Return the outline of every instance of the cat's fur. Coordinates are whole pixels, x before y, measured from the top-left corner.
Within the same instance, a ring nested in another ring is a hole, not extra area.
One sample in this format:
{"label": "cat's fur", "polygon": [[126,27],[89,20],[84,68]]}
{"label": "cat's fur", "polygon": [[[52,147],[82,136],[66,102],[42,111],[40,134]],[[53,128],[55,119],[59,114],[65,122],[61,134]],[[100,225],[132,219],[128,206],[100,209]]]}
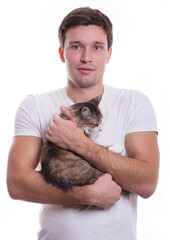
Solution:
{"label": "cat's fur", "polygon": [[[81,186],[91,184],[93,184],[103,173],[98,170],[91,165],[84,159],[80,156],[73,152],[66,150],[60,148],[48,141],[46,141],[43,146],[40,158],[41,162],[41,166],[42,168],[40,172],[46,182],[52,185],[65,191],[71,190],[73,186]],[[76,120],[77,124],[80,128],[84,129],[84,132],[87,137],[91,137],[94,132],[100,131],[100,127],[102,119],[102,115],[99,109],[98,105],[101,99],[101,95],[100,95],[87,102],[79,103],[70,106],[69,108],[72,115]],[[61,117],[66,119],[66,117],[62,114],[60,114]]]}

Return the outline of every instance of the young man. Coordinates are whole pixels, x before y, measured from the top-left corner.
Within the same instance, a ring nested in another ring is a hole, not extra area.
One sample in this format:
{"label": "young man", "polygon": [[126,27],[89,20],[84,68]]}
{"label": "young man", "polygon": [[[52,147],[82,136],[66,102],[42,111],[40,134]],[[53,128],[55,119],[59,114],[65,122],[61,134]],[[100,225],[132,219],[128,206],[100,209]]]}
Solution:
{"label": "young man", "polygon": [[[12,198],[44,204],[41,216],[41,228],[38,240],[76,240],[101,240],[105,239],[126,240],[136,240],[136,210],[137,194],[146,199],[152,195],[156,187],[158,178],[159,156],[157,141],[157,129],[155,117],[152,107],[147,97],[136,91],[121,90],[110,87],[103,84],[103,77],[105,66],[109,61],[112,51],[112,25],[107,16],[97,10],[86,8],[79,8],[68,14],[60,25],[59,32],[60,46],[59,50],[61,61],[66,64],[67,76],[67,87],[56,91],[26,98],[21,104],[16,115],[15,126],[15,137],[9,155],[7,181],[9,193]],[[65,193],[45,183],[39,173],[35,170],[39,162],[39,154],[43,143],[46,139],[61,147],[75,152],[83,157],[97,168],[107,174],[98,179],[92,186],[74,187],[72,191]],[[82,130],[77,127],[66,106],[91,99],[102,93],[102,99],[100,103],[100,108],[104,117],[102,131],[93,142],[85,136]],[[113,145],[119,145],[122,149],[121,155],[105,150],[99,145]],[[61,119],[58,115],[60,111],[60,105],[62,111],[70,120]],[[129,194],[121,194],[122,189],[128,190]]]}

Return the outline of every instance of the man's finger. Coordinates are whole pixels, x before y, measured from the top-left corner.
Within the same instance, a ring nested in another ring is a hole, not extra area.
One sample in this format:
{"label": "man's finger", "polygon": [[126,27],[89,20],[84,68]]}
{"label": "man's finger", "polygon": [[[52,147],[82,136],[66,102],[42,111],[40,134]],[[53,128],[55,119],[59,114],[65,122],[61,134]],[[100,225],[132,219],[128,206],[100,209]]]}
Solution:
{"label": "man's finger", "polygon": [[55,121],[56,120],[60,118],[61,117],[57,114],[54,114],[53,119],[54,123]]}
{"label": "man's finger", "polygon": [[75,119],[71,114],[69,109],[63,105],[62,104],[60,108],[62,112],[67,118],[76,123],[76,120]]}

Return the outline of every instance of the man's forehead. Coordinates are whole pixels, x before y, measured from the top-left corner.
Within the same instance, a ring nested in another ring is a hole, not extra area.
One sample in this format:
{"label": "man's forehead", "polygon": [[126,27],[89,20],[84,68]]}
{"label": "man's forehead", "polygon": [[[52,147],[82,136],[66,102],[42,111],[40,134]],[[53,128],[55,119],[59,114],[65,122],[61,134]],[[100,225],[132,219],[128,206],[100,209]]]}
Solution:
{"label": "man's forehead", "polygon": [[66,33],[66,41],[70,43],[80,43],[87,42],[100,43],[103,45],[105,45],[107,42],[107,36],[105,32],[101,27],[95,25],[81,26],[83,25],[79,26],[69,29],[68,30]]}

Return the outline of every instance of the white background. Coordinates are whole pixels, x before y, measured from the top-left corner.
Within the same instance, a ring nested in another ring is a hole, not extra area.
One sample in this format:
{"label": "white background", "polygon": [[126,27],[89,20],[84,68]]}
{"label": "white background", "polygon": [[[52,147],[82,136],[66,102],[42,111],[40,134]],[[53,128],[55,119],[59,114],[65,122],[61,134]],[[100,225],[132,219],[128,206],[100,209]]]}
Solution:
{"label": "white background", "polygon": [[39,205],[19,201],[15,201],[9,198],[6,187],[6,169],[8,152],[12,141],[14,116],[17,108],[22,99],[29,94],[40,93],[46,91],[53,90],[66,85],[66,76],[65,65],[61,63],[58,54],[58,39],[57,32],[59,24],[65,15],[74,8],[82,6],[89,6],[93,8],[97,8],[110,17],[114,27],[114,36],[113,53],[112,58],[106,69],[105,82],[115,87],[133,89],[139,90],[148,95],[154,107],[157,117],[159,132],[159,141],[161,156],[160,175],[158,187],[154,195],[150,198],[146,200],[139,198],[138,207],[138,240],[165,240],[170,239],[169,225],[170,203],[170,192],[169,188],[170,178],[169,140],[170,126],[170,94],[168,82],[170,78],[170,5],[169,0],[94,0],[64,0],[60,1],[56,0],[5,0],[0,2],[0,110],[0,128],[1,132],[0,147],[0,239],[35,240],[38,227],[39,227],[38,219]]}

